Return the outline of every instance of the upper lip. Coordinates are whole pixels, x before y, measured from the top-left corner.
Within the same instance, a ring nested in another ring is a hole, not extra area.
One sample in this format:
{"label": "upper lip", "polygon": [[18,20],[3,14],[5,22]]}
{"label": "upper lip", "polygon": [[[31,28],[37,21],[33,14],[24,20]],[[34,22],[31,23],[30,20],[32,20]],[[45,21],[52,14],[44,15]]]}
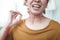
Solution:
{"label": "upper lip", "polygon": [[41,5],[39,4],[32,4],[32,6],[35,5],[39,5],[41,8]]}

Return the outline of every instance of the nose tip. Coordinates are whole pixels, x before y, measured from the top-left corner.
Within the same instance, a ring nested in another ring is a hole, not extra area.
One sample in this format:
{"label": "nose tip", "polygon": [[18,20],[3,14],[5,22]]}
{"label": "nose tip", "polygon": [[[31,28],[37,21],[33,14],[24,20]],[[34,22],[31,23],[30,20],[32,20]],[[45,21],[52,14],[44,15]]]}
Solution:
{"label": "nose tip", "polygon": [[35,0],[35,2],[40,2],[40,0]]}
{"label": "nose tip", "polygon": [[35,0],[38,1],[40,0]]}

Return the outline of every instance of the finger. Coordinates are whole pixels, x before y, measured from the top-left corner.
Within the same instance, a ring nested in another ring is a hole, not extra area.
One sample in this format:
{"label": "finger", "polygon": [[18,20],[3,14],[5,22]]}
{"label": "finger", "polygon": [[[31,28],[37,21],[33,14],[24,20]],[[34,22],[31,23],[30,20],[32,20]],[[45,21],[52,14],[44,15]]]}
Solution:
{"label": "finger", "polygon": [[12,13],[10,14],[14,16],[15,15],[21,15],[22,17],[22,15],[19,11],[15,11],[11,10],[10,12]]}
{"label": "finger", "polygon": [[12,21],[16,19],[18,20],[22,18],[22,14],[20,12],[11,10],[10,13],[11,11],[11,19]]}

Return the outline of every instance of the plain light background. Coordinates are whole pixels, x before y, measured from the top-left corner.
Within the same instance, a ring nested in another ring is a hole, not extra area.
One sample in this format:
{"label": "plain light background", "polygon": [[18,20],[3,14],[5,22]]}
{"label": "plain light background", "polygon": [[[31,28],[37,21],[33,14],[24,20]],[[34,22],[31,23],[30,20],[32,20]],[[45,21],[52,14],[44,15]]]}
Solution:
{"label": "plain light background", "polygon": [[[26,6],[25,7],[23,3],[24,0],[20,0],[18,1],[18,0],[17,1],[16,0],[15,1],[14,0],[0,0],[0,26],[2,26],[3,27],[7,23],[10,14],[10,12],[9,12],[10,10],[17,10],[24,15],[23,18],[26,18],[27,16],[26,15],[29,15],[27,14],[27,9]],[[60,4],[59,3],[60,3],[60,0],[54,0],[56,5],[56,9],[48,12],[47,13],[45,16],[55,20],[60,23]],[[16,3],[16,2],[19,2],[19,3]],[[20,4],[19,4],[20,3]]]}

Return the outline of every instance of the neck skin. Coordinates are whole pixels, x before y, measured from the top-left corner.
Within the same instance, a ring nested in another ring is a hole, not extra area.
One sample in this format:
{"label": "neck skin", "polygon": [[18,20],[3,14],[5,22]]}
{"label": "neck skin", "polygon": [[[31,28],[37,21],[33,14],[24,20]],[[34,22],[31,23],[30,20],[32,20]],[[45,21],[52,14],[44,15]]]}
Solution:
{"label": "neck skin", "polygon": [[25,20],[28,22],[32,23],[32,24],[36,23],[40,23],[46,20],[47,18],[42,15],[42,12],[39,16],[39,14],[35,15],[31,12],[29,12],[29,17]]}

